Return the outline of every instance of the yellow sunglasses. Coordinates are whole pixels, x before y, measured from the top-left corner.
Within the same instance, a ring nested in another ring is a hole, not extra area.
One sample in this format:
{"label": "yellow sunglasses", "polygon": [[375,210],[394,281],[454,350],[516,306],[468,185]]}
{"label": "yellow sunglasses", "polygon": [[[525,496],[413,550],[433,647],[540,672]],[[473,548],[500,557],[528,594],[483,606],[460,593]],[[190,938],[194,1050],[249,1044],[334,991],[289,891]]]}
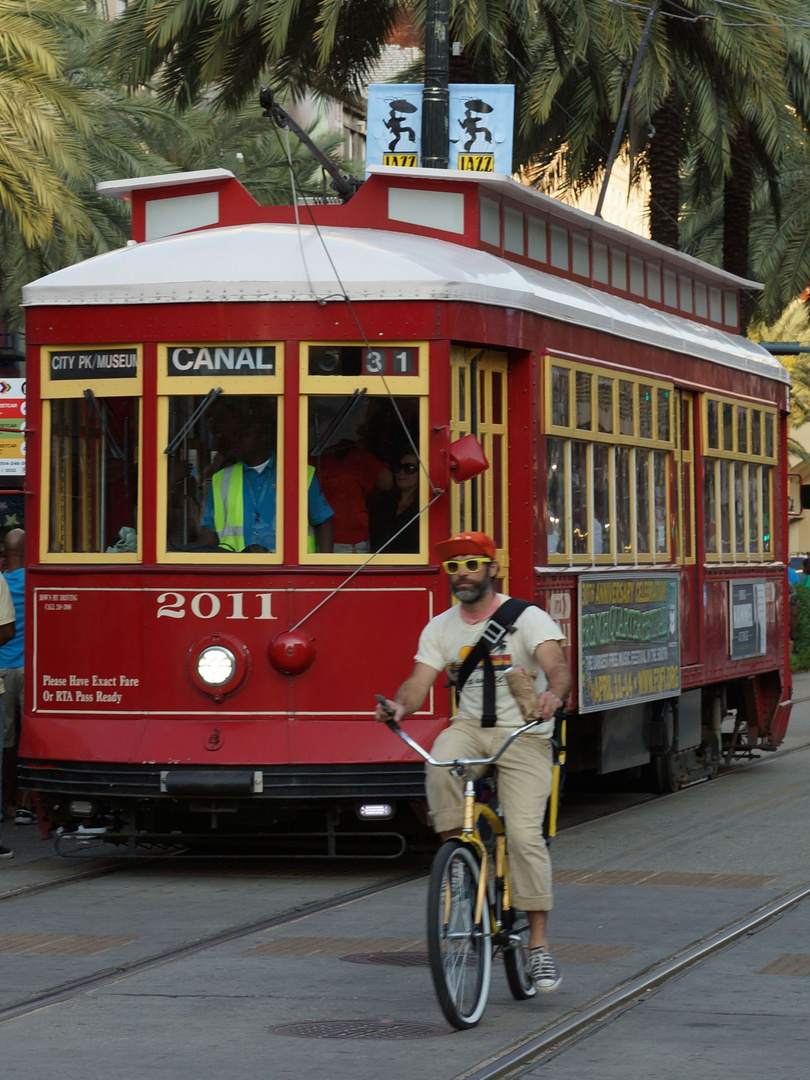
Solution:
{"label": "yellow sunglasses", "polygon": [[476,573],[480,570],[482,566],[492,562],[492,558],[482,557],[474,557],[461,560],[455,559],[450,559],[443,562],[442,565],[447,574],[452,576],[457,574],[462,570],[468,573]]}

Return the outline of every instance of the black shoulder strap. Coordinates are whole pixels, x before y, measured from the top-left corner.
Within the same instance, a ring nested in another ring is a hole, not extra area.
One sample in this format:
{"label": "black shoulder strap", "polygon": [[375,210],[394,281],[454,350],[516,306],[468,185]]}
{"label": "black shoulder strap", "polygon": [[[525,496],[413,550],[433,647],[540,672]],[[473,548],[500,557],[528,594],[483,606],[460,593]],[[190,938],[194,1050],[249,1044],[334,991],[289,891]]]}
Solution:
{"label": "black shoulder strap", "polygon": [[456,676],[456,690],[460,694],[470,674],[483,660],[484,670],[482,727],[494,727],[497,719],[495,708],[495,678],[489,652],[500,644],[507,634],[514,631],[514,623],[522,612],[530,606],[535,606],[533,602],[511,597],[501,605],[488,621],[481,636],[463,662]]}

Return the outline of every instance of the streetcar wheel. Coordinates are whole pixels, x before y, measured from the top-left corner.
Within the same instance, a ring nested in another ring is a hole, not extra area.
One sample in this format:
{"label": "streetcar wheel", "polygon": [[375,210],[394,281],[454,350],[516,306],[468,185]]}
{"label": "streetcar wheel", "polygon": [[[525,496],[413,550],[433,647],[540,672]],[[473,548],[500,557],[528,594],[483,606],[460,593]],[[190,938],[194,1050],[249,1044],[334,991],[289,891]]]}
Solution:
{"label": "streetcar wheel", "polygon": [[492,954],[489,909],[485,901],[480,925],[474,925],[475,904],[480,870],[480,865],[472,849],[459,840],[449,840],[441,846],[432,864],[428,891],[427,924],[428,953],[435,991],[442,1011],[449,1022],[459,1030],[475,1026],[483,1013],[488,997],[491,975]]}
{"label": "streetcar wheel", "polygon": [[504,912],[504,927],[510,938],[509,944],[504,947],[503,953],[504,963],[508,985],[513,997],[518,1000],[524,1000],[533,997],[537,992],[530,976],[529,957],[530,926],[526,914],[519,910],[512,909]]}
{"label": "streetcar wheel", "polygon": [[651,762],[655,789],[658,794],[672,794],[680,788],[680,766],[679,768],[677,717],[671,701],[659,702],[659,721],[662,731],[663,752],[654,754]]}
{"label": "streetcar wheel", "polygon": [[654,756],[652,761],[655,789],[658,794],[667,794],[676,792],[680,786],[680,772],[676,753],[671,749],[666,753]]}

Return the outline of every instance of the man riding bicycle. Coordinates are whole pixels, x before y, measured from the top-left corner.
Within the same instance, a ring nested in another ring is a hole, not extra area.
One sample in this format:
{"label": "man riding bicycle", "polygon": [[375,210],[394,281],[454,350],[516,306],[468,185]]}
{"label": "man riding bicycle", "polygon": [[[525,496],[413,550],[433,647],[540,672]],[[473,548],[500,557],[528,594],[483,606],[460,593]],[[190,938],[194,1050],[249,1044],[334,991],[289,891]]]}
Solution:
{"label": "man riding bicycle", "polygon": [[[464,532],[435,545],[449,578],[454,596],[461,602],[428,622],[420,637],[414,669],[390,703],[396,721],[420,709],[437,676],[445,668],[459,689],[457,711],[449,727],[439,735],[431,752],[436,759],[479,758],[494,755],[508,731],[522,726],[526,718],[508,683],[506,673],[519,667],[533,674],[537,714],[548,722],[513,742],[498,762],[498,792],[507,827],[515,906],[526,912],[530,927],[530,972],[537,992],[551,993],[562,981],[547,940],[547,915],[552,906],[551,865],[541,829],[551,788],[553,717],[571,691],[571,675],[560,644],[566,639],[557,624],[539,607],[512,600],[495,589],[499,571],[494,540],[481,532]],[[426,783],[431,823],[444,840],[460,834],[462,823],[462,791],[460,782],[447,769],[427,766]],[[387,720],[391,714],[378,704],[376,719]],[[509,613],[504,626],[496,620],[499,609]]]}

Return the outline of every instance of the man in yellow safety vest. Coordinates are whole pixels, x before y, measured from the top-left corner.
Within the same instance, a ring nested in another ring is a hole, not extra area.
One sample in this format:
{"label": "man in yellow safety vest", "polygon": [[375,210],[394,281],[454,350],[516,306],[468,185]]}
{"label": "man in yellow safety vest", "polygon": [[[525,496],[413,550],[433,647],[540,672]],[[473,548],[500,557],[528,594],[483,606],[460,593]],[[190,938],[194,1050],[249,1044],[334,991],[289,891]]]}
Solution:
{"label": "man in yellow safety vest", "polygon": [[[201,545],[233,552],[274,552],[276,548],[276,426],[273,417],[265,409],[263,416],[256,409],[241,438],[241,459],[214,474],[207,494],[200,532]],[[309,529],[308,550],[328,552],[333,548],[333,510],[323,497],[313,468],[309,466],[307,496]]]}

